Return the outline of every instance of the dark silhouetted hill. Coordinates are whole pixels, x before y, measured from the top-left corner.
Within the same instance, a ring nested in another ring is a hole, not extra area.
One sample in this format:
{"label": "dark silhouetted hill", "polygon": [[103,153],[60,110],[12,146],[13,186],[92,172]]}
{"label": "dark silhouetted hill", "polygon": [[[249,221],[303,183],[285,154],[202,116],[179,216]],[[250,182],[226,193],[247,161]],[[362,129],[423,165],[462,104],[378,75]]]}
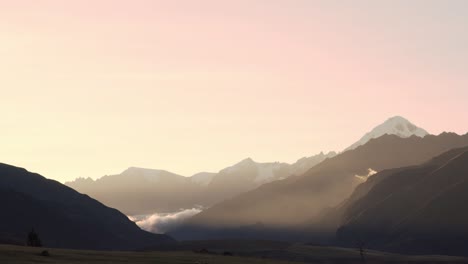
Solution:
{"label": "dark silhouetted hill", "polygon": [[143,248],[168,243],[174,243],[173,239],[165,235],[152,234],[141,230],[138,226],[117,210],[107,207],[95,200],[53,180],[49,180],[37,174],[29,172],[24,169],[0,163],[0,198],[3,202],[2,211],[2,218],[0,222],[0,241],[18,244],[25,244],[28,232],[33,228],[38,233],[44,246],[51,247],[82,249],[113,250],[127,250]]}
{"label": "dark silhouetted hill", "polygon": [[337,232],[337,242],[346,245],[352,245],[356,239],[364,240],[370,247],[405,253],[423,254],[468,255],[465,245],[468,245],[468,212],[465,207],[468,200],[468,147],[449,151],[418,166],[414,166],[396,170],[385,171],[372,176],[371,179],[356,189],[355,193],[340,207],[340,227]]}

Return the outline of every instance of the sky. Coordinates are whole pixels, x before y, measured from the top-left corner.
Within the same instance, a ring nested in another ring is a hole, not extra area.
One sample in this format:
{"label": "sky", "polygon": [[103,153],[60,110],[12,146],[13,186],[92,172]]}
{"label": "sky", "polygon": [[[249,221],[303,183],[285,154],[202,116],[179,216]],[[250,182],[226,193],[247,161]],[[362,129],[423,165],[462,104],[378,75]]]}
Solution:
{"label": "sky", "polygon": [[321,151],[342,150],[356,141],[365,133],[391,116],[401,115],[433,134],[450,131],[462,134],[468,132],[468,33],[468,2],[461,0],[434,1],[428,0],[357,1],[261,0],[220,1],[216,0],[134,0],[130,1],[108,0],[63,1],[59,0],[0,1],[0,162],[22,167],[62,182],[79,177],[97,177],[118,173],[131,166],[162,169],[188,176],[201,171],[217,171],[248,157],[261,162],[274,161],[293,162],[304,156],[311,156]]}

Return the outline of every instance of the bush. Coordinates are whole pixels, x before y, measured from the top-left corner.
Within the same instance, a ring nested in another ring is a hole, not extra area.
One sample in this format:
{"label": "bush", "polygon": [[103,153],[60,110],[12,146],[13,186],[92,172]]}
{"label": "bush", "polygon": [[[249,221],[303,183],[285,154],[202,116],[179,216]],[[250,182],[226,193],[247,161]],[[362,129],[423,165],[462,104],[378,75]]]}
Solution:
{"label": "bush", "polygon": [[34,247],[42,247],[42,243],[40,239],[38,234],[33,229],[28,233],[27,242],[27,246]]}

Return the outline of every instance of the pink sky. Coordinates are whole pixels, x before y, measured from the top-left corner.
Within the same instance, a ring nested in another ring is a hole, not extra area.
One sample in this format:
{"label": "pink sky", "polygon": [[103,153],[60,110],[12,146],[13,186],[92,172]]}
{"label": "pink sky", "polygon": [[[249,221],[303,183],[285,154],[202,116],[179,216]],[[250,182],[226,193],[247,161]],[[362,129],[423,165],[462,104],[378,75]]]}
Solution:
{"label": "pink sky", "polygon": [[2,114],[0,162],[21,166],[62,182],[77,177],[97,177],[120,172],[130,165],[164,169],[185,175],[201,171],[216,171],[247,157],[260,161],[278,161],[293,162],[303,156],[313,155],[320,151],[341,150],[354,142],[374,126],[395,115],[401,115],[432,133],[451,131],[465,134],[468,130],[468,36],[465,31],[468,20],[468,3],[464,1],[310,1],[303,0],[174,1],[32,1],[0,1],[0,110]]}

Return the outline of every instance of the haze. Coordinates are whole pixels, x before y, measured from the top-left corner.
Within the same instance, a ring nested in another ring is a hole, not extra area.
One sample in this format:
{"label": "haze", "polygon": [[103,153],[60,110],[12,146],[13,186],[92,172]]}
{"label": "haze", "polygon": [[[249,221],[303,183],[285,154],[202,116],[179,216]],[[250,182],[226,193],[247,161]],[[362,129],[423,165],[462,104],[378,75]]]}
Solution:
{"label": "haze", "polygon": [[342,150],[375,125],[391,116],[402,115],[436,135],[449,127],[453,132],[466,133],[468,116],[466,104],[468,97],[468,37],[466,33],[468,1],[308,1],[304,0],[186,1],[17,1],[0,2],[0,111],[2,115],[0,145],[0,157],[3,162],[27,168],[63,182],[78,177],[97,177],[120,172],[131,166],[166,169],[187,176],[200,171],[217,171],[247,157],[260,161],[292,162],[302,157],[330,150]]}

